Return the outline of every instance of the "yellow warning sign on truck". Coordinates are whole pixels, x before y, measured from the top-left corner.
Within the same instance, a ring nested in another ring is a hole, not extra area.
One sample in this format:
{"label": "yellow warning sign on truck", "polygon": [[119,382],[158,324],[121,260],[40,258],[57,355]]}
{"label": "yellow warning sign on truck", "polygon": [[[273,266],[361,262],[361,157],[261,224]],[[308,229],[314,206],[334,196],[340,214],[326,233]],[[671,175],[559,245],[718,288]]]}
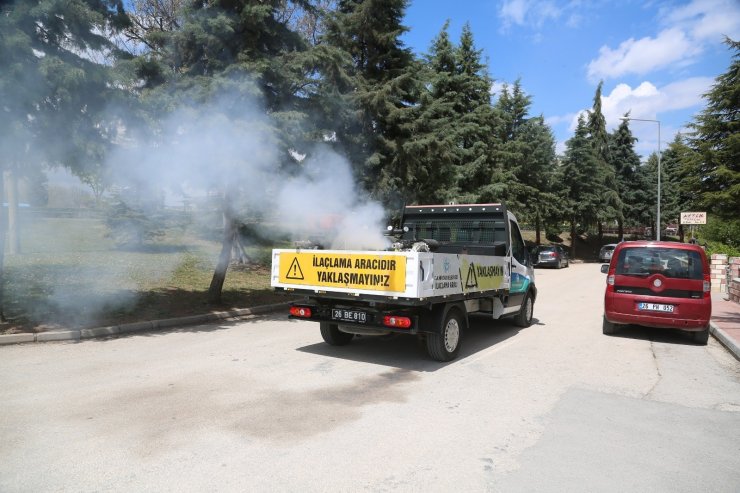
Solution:
{"label": "yellow warning sign on truck", "polygon": [[319,251],[312,253],[282,251],[280,255],[279,268],[279,283],[284,284],[290,284],[381,291],[390,291],[403,292],[405,288],[406,257],[398,255],[374,255],[351,253],[323,253]]}

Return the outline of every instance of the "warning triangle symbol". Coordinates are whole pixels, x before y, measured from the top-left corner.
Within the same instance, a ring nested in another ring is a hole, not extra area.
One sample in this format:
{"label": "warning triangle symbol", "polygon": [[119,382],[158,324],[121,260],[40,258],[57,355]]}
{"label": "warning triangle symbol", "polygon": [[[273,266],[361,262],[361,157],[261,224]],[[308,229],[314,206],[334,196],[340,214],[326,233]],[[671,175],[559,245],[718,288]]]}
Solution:
{"label": "warning triangle symbol", "polygon": [[298,262],[298,258],[295,256],[290,266],[286,275],[286,279],[299,280],[304,280],[304,276],[302,272],[301,268]]}
{"label": "warning triangle symbol", "polygon": [[466,279],[465,287],[469,289],[478,287],[477,274],[476,276],[475,267],[473,263],[470,263]]}

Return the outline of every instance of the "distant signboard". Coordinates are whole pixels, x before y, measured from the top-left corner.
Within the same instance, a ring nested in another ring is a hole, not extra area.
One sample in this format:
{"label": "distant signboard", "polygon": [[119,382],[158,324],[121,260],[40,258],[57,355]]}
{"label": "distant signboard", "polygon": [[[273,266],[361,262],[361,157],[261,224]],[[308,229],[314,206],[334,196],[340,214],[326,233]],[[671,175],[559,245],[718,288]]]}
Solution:
{"label": "distant signboard", "polygon": [[680,219],[680,223],[684,225],[699,224],[706,224],[706,212],[681,212]]}

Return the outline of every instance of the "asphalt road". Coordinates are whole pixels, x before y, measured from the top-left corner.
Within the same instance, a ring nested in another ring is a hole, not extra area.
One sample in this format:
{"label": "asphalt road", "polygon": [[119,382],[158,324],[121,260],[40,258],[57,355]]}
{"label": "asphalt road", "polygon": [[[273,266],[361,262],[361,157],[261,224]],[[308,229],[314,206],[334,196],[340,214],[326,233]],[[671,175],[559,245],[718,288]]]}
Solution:
{"label": "asphalt road", "polygon": [[476,320],[466,335],[459,360],[445,364],[429,361],[411,338],[362,338],[345,347],[330,347],[322,343],[317,324],[289,321],[282,315],[103,340],[0,347],[0,492],[87,491],[593,491],[740,491],[740,364],[712,339],[707,347],[693,345],[685,335],[634,327],[613,338],[600,333],[604,278],[597,264],[583,264],[560,270],[537,270],[539,298],[535,306],[535,324],[523,330],[506,321]]}

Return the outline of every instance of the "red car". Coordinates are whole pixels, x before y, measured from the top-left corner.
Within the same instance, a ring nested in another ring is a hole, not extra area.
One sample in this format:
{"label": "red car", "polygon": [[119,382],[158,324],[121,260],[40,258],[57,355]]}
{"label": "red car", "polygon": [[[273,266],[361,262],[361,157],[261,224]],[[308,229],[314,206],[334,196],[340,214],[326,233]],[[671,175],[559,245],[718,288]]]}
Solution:
{"label": "red car", "polygon": [[709,333],[709,322],[711,315],[711,287],[709,266],[704,250],[697,245],[673,242],[655,241],[620,242],[615,249],[609,265],[602,266],[602,272],[607,273],[603,326],[603,334],[613,334],[620,324],[635,324],[650,327],[676,329],[691,332],[695,342],[703,345],[707,344]]}

